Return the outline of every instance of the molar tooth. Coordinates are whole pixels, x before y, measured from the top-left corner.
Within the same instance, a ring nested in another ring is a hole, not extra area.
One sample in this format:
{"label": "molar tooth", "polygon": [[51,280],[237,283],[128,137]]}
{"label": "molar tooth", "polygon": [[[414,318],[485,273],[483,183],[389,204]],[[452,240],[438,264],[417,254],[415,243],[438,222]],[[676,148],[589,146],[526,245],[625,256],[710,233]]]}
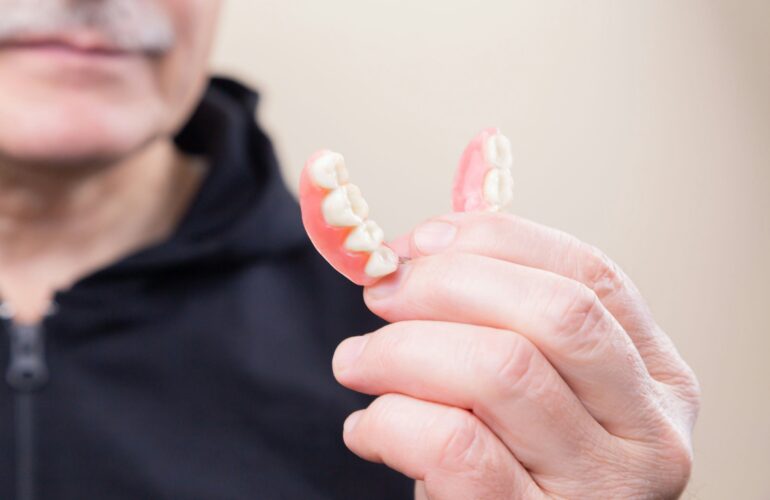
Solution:
{"label": "molar tooth", "polygon": [[351,231],[344,244],[345,248],[352,251],[356,251],[371,252],[377,249],[382,243],[384,239],[384,231],[374,221],[368,220]]}
{"label": "molar tooth", "polygon": [[346,227],[358,226],[365,220],[369,213],[369,209],[368,205],[362,196],[359,188],[353,184],[347,184],[336,188],[326,195],[322,203],[322,212],[325,220],[330,226]]}
{"label": "molar tooth", "polygon": [[328,152],[320,157],[311,165],[310,170],[311,177],[314,183],[320,187],[327,189],[334,189],[348,182],[349,178],[349,174],[345,164],[344,158],[340,153]]}
{"label": "molar tooth", "polygon": [[368,276],[376,278],[385,276],[394,272],[398,267],[399,260],[397,255],[388,246],[381,246],[373,251],[370,256],[365,267],[365,272]]}
{"label": "molar tooth", "polygon": [[494,168],[489,170],[485,177],[483,189],[484,199],[497,210],[509,204],[513,197],[513,180],[511,172],[507,169]]}
{"label": "molar tooth", "polygon": [[510,142],[507,137],[499,133],[488,138],[485,145],[485,155],[487,162],[496,167],[501,168],[511,168],[513,161]]}

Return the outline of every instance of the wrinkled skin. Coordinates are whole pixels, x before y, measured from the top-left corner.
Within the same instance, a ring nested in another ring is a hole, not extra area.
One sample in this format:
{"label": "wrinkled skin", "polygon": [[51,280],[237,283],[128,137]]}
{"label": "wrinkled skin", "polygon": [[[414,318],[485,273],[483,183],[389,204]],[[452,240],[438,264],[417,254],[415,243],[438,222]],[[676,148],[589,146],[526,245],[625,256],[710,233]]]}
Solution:
{"label": "wrinkled skin", "polygon": [[684,363],[627,276],[600,251],[568,235],[507,214],[460,213],[430,221],[395,244],[401,253],[414,258],[394,275],[365,290],[365,299],[371,310],[393,323],[381,330],[345,340],[337,349],[332,365],[338,381],[351,389],[379,396],[368,408],[354,413],[345,421],[344,440],[349,448],[364,459],[384,463],[416,480],[415,498],[432,500],[550,498],[676,498],[687,484],[692,464],[691,432],[699,407],[699,386],[690,368]]}

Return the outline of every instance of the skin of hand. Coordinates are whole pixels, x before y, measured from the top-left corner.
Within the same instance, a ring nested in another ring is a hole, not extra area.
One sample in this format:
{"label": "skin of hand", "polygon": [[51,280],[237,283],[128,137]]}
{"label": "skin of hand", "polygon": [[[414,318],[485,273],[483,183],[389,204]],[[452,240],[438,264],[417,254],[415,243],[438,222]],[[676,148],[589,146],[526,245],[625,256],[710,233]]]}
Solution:
{"label": "skin of hand", "polygon": [[378,331],[344,340],[334,353],[333,368],[338,382],[351,389],[378,396],[370,406],[347,417],[342,435],[349,449],[366,460],[380,462],[416,480],[415,498],[431,500],[549,498],[675,498],[682,493],[692,468],[691,432],[699,409],[699,387],[693,372],[683,361],[629,278],[600,251],[566,234],[508,214],[457,213],[429,221],[395,243],[393,248],[412,259],[395,274],[364,290],[368,308],[391,323]]}

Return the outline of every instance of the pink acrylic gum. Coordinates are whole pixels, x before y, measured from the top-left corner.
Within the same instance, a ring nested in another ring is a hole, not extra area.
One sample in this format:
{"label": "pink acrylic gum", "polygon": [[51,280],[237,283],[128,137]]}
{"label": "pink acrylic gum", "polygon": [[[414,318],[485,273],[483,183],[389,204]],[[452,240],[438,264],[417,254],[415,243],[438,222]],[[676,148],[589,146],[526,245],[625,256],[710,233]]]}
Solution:
{"label": "pink acrylic gum", "polygon": [[[326,149],[313,154],[306,163],[300,177],[299,196],[303,224],[314,246],[333,268],[358,285],[369,286],[398,269],[399,259],[395,252],[385,243],[382,231],[374,221],[370,220],[368,207],[357,186],[349,182],[349,175],[342,156]],[[455,177],[452,194],[453,209],[458,212],[473,211],[499,211],[511,201],[513,184],[510,169],[512,160],[509,141],[495,128],[489,128],[477,135],[464,150]]]}
{"label": "pink acrylic gum", "polygon": [[456,212],[479,211],[497,211],[508,205],[512,199],[513,183],[511,172],[512,158],[509,140],[496,128],[488,128],[476,136],[468,145],[462,155],[456,172],[452,195],[453,208]]}
{"label": "pink acrylic gum", "polygon": [[[341,162],[344,170],[344,161],[340,155],[324,150],[312,154],[301,174],[299,195],[303,224],[312,242],[321,255],[339,272],[355,283],[364,286],[370,285],[397,269],[398,257],[383,241],[383,237],[376,223],[368,219],[368,209],[356,205],[356,201],[360,203],[363,199],[351,201],[341,196],[334,197],[340,191],[346,191],[347,198],[361,196],[356,187],[348,182],[346,168],[340,179],[340,174],[327,176],[328,182],[319,183],[318,163],[327,163]],[[352,251],[351,246],[359,249]]]}

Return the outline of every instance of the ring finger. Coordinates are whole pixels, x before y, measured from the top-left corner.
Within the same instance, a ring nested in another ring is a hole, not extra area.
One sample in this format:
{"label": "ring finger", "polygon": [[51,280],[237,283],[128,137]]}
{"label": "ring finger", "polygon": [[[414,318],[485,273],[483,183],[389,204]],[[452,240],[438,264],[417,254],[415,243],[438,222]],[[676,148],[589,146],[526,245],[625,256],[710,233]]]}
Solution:
{"label": "ring finger", "polygon": [[409,321],[389,325],[371,334],[346,340],[338,348],[333,361],[336,378],[344,385],[356,391],[372,394],[400,393],[421,399],[470,410],[489,427],[524,465],[534,473],[577,477],[587,468],[585,448],[605,449],[612,438],[588,413],[559,375],[537,349],[525,338],[512,332],[460,324],[428,321]]}

